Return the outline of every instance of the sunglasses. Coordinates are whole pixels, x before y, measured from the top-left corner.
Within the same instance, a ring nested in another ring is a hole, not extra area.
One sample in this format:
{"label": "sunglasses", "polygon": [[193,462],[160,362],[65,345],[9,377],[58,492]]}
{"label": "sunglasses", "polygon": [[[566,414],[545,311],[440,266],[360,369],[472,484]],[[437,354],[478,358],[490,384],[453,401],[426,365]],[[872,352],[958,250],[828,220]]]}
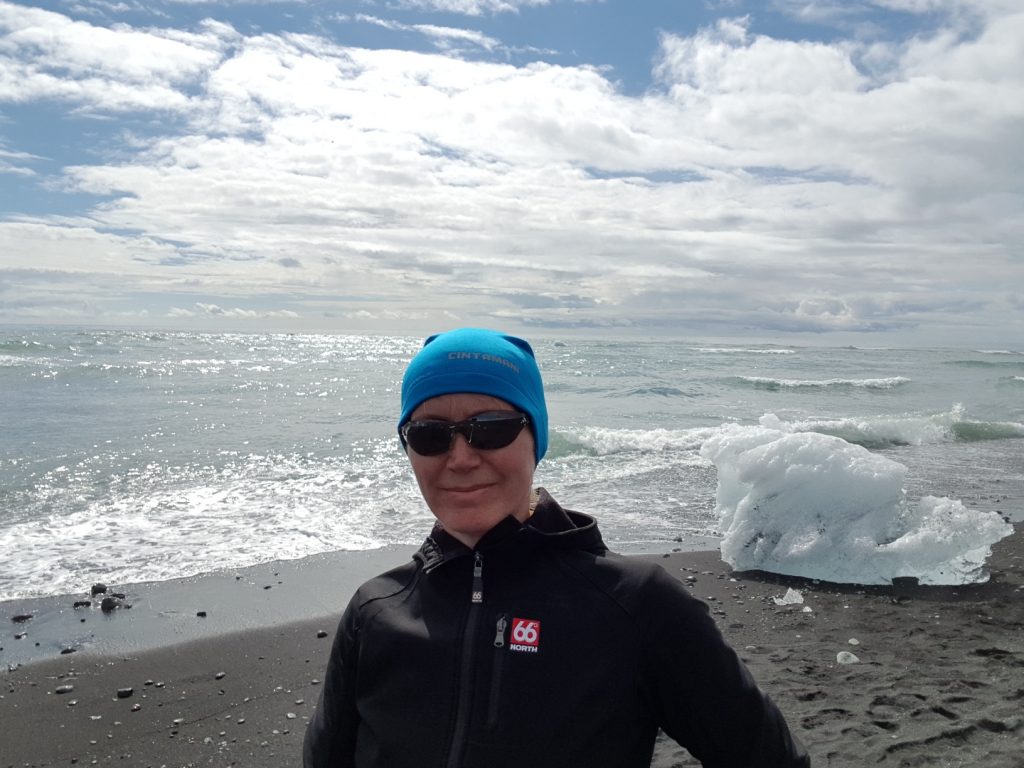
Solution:
{"label": "sunglasses", "polygon": [[529,422],[527,415],[517,412],[500,411],[482,413],[464,421],[454,422],[439,420],[410,421],[401,427],[400,434],[404,443],[421,456],[438,456],[448,451],[456,434],[462,434],[469,445],[482,450],[496,450],[510,445]]}

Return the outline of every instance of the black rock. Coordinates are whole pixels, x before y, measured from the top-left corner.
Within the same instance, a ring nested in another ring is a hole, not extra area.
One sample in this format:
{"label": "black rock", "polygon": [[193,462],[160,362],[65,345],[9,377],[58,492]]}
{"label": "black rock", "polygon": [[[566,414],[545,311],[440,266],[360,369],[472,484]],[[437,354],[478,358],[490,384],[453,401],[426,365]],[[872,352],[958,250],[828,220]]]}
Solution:
{"label": "black rock", "polygon": [[133,695],[134,691],[131,687],[124,688],[118,689],[116,694],[118,699],[122,699],[129,698]]}
{"label": "black rock", "polygon": [[66,655],[70,654],[75,653],[77,649],[70,647],[68,647],[61,650],[61,655]]}
{"label": "black rock", "polygon": [[24,623],[31,620],[34,616],[31,614],[20,614],[12,617],[12,622],[17,623]]}
{"label": "black rock", "polygon": [[111,596],[118,599],[123,600],[127,597],[124,593],[115,592],[111,592],[110,595]]}
{"label": "black rock", "polygon": [[104,597],[101,603],[101,610],[105,613],[110,613],[124,605],[120,599],[113,597]]}
{"label": "black rock", "polygon": [[321,638],[319,639],[325,638],[328,636],[328,632],[323,630],[319,630],[317,633],[317,638]]}
{"label": "black rock", "polygon": [[65,684],[67,685],[62,685],[56,688],[55,691],[56,694],[60,695],[72,692],[74,690],[74,686],[69,684]]}
{"label": "black rock", "polygon": [[199,611],[198,611],[196,615],[201,618],[206,618],[207,616],[207,612],[203,610]]}
{"label": "black rock", "polygon": [[86,607],[91,607],[93,601],[89,600],[80,600],[74,602],[73,607],[76,609]]}
{"label": "black rock", "polygon": [[106,594],[107,590],[106,584],[98,583],[91,586],[91,596],[95,597],[98,594]]}
{"label": "black rock", "polygon": [[917,587],[919,583],[918,577],[908,576],[904,577],[893,577],[891,581],[893,586],[899,588],[908,588]]}

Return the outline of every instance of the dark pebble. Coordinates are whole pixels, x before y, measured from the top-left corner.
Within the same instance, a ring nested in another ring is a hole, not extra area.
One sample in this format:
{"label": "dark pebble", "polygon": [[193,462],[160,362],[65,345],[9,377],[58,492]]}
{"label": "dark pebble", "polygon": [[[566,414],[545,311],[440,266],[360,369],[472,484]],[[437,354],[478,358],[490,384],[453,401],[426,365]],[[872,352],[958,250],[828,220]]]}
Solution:
{"label": "dark pebble", "polygon": [[324,630],[319,630],[317,633],[317,638],[321,638],[319,639],[325,638],[328,636],[328,632]]}
{"label": "dark pebble", "polygon": [[106,584],[98,583],[91,586],[91,594],[94,598],[98,594],[106,594],[107,590]]}
{"label": "dark pebble", "polygon": [[198,611],[196,615],[201,618],[206,618],[207,616],[207,612],[203,610],[199,611]]}
{"label": "dark pebble", "polygon": [[110,595],[115,598],[122,600],[124,600],[127,596],[123,593],[115,592],[111,592]]}
{"label": "dark pebble", "polygon": [[80,600],[74,602],[73,607],[76,609],[86,607],[91,607],[93,601],[89,600]]}
{"label": "dark pebble", "polygon": [[223,672],[219,672],[215,674],[215,678],[216,680],[220,680],[224,678],[227,674]]}
{"label": "dark pebble", "polygon": [[16,633],[13,638],[17,640],[23,639],[26,635],[25,631],[20,633]]}
{"label": "dark pebble", "polygon": [[910,576],[908,577],[896,577],[892,578],[892,585],[899,588],[916,587],[919,583],[918,578]]}
{"label": "dark pebble", "polygon": [[122,688],[117,690],[117,698],[120,699],[130,698],[134,692],[133,688],[130,687],[126,688]]}
{"label": "dark pebble", "polygon": [[75,686],[67,684],[68,685],[63,685],[56,688],[55,691],[56,694],[60,695],[72,692]]}
{"label": "dark pebble", "polygon": [[101,609],[104,613],[108,613],[112,612],[118,608],[123,606],[123,603],[118,599],[114,597],[104,597],[101,603]]}
{"label": "dark pebble", "polygon": [[33,618],[33,614],[20,614],[12,617],[12,622],[17,623],[24,623],[31,620]]}
{"label": "dark pebble", "polygon": [[76,648],[68,647],[63,649],[59,652],[63,655],[66,655],[71,654],[76,652]]}

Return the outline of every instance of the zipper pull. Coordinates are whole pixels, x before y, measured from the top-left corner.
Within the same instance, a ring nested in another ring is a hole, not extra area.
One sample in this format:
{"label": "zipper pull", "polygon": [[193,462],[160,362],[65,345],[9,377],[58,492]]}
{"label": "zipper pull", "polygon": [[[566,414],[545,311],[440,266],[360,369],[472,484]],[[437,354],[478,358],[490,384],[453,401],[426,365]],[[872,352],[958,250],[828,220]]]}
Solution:
{"label": "zipper pull", "polygon": [[473,577],[471,602],[475,604],[482,603],[483,599],[482,564],[482,556],[480,552],[474,552],[475,556],[473,568]]}
{"label": "zipper pull", "polygon": [[504,633],[508,623],[507,618],[505,614],[500,614],[497,620],[496,627],[496,633],[493,644],[495,648],[501,648],[505,646]]}

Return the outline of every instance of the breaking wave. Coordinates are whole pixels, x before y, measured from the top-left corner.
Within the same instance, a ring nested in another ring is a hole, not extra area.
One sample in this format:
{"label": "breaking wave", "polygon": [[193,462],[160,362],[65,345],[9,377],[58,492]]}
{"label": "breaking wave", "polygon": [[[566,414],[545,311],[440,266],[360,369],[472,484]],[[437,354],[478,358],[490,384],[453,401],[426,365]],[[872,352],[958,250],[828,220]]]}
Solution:
{"label": "breaking wave", "polygon": [[905,445],[921,445],[948,442],[974,442],[988,440],[1015,439],[1024,438],[1024,424],[1012,422],[969,421],[962,406],[958,405],[945,413],[922,415],[885,416],[868,418],[848,418],[833,420],[808,420],[793,422],[791,426],[798,431],[816,432],[835,436],[870,449],[877,449]]}
{"label": "breaking wave", "polygon": [[903,376],[884,378],[854,379],[837,378],[818,380],[796,379],[786,379],[769,377],[741,376],[731,380],[741,385],[769,391],[779,391],[793,389],[845,389],[890,390],[909,384],[912,380]]}

